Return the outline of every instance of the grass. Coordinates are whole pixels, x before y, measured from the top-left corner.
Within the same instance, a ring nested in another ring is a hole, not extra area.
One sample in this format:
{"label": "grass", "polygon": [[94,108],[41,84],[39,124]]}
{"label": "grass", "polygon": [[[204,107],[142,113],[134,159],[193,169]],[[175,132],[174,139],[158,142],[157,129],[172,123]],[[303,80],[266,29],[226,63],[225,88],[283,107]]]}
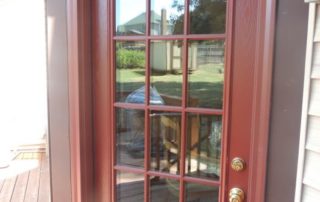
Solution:
{"label": "grass", "polygon": [[[224,75],[223,72],[223,64],[207,64],[205,65],[199,65],[199,68],[188,74],[188,86],[189,96],[194,99],[198,99],[198,103],[194,107],[200,106],[203,107],[218,108],[222,108],[223,86]],[[170,96],[177,97],[181,98],[182,88],[182,74],[160,73],[154,73],[151,79],[152,85],[157,89],[160,94],[164,94]],[[133,68],[135,69],[117,69],[117,79],[118,91],[125,92],[131,92],[145,85],[145,73],[144,69]]]}

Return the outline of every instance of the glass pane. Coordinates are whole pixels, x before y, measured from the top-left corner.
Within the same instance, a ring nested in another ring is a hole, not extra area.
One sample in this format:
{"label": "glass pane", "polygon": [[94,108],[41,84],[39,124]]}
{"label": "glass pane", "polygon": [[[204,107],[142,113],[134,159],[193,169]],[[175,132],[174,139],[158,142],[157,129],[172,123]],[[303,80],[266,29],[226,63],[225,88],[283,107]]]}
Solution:
{"label": "glass pane", "polygon": [[189,9],[190,13],[190,33],[193,34],[220,34],[225,32],[226,16],[226,0],[191,0],[190,3]]}
{"label": "glass pane", "polygon": [[185,188],[185,201],[188,202],[218,202],[219,196],[219,188],[217,187],[209,187],[209,186],[192,183],[186,183]]}
{"label": "glass pane", "polygon": [[145,85],[145,43],[141,41],[122,41],[120,42],[116,42],[116,102],[141,103],[145,103]]}
{"label": "glass pane", "polygon": [[220,164],[221,142],[221,137],[222,121],[221,116],[207,115],[201,115],[193,113],[188,113],[187,118],[187,126],[186,155],[186,174],[189,176],[208,179],[215,180],[219,180],[220,172]]}
{"label": "glass pane", "polygon": [[139,202],[144,201],[144,175],[142,174],[136,174],[122,171],[118,171],[117,174],[117,188],[116,186],[117,200],[119,202]]}
{"label": "glass pane", "polygon": [[[170,105],[181,106],[182,86],[182,79],[183,81],[182,72],[182,41],[176,40],[170,40],[166,41],[151,41],[150,54],[151,80],[152,87],[150,96],[151,104],[161,104]],[[157,95],[161,98],[159,101],[152,98]]]}
{"label": "glass pane", "polygon": [[188,79],[188,106],[193,107],[214,108],[218,109],[222,109],[223,101],[223,93],[224,71],[224,41],[221,40],[217,41],[211,41],[204,40],[200,41],[189,41],[188,46],[188,66],[189,70]]}
{"label": "glass pane", "polygon": [[184,14],[184,0],[169,0],[163,1],[155,0],[151,0],[151,35],[166,35],[179,34],[183,34]]}
{"label": "glass pane", "polygon": [[181,123],[181,113],[169,112],[162,112],[154,111],[150,113],[151,121],[150,119],[151,131],[151,169],[156,171],[167,172],[174,174],[179,174],[180,147]]}
{"label": "glass pane", "polygon": [[144,126],[144,110],[126,109],[116,109],[116,133],[117,145],[116,143],[117,164],[127,165],[140,167],[144,167]]}
{"label": "glass pane", "polygon": [[179,202],[179,181],[171,179],[158,177],[151,177],[150,182],[150,201],[153,202]]}
{"label": "glass pane", "polygon": [[116,0],[116,35],[144,35],[146,30],[146,1],[144,0]]}

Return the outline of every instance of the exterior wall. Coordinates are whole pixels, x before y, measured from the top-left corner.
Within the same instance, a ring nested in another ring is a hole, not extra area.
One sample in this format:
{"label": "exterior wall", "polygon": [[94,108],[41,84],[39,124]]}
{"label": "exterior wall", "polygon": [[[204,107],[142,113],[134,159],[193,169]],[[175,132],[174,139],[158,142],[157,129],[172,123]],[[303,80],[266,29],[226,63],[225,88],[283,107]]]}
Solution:
{"label": "exterior wall", "polygon": [[316,202],[320,201],[320,180],[319,176],[320,166],[320,6],[311,2],[310,7],[309,22],[306,59],[305,76],[303,105],[301,127],[301,131],[300,148],[297,179],[296,194],[295,202]]}

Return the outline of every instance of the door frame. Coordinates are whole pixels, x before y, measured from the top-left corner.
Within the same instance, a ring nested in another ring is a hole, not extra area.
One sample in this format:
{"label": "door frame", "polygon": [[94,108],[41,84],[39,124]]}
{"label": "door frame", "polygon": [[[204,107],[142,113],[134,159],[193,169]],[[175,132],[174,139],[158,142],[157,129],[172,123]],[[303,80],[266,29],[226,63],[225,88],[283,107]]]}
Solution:
{"label": "door frame", "polygon": [[[103,87],[109,85],[104,75],[110,75],[110,54],[105,54],[110,48],[111,43],[109,33],[111,18],[104,14],[110,8],[110,1],[102,0],[69,0],[67,6],[68,28],[68,65],[69,79],[70,137],[72,201],[92,201],[95,197],[99,201],[111,201],[112,171],[111,166],[105,163],[104,159],[111,158],[111,144],[110,137],[104,136],[112,127],[107,115],[111,113],[111,91]],[[252,114],[252,120],[251,137],[249,168],[249,183],[247,199],[253,202],[264,201],[265,195],[265,187],[269,125],[270,104],[273,58],[273,53],[275,18],[276,0],[247,0],[245,1],[235,1],[235,7],[245,10],[249,6],[256,6],[256,20],[253,27],[255,32],[251,46],[255,47],[254,64],[256,68],[254,72],[254,84]]]}

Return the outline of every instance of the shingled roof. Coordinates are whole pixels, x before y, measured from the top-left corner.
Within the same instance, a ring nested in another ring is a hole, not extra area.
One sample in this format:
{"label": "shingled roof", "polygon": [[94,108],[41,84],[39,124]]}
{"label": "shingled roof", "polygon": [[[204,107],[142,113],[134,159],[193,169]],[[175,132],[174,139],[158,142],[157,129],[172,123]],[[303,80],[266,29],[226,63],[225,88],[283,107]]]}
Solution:
{"label": "shingled roof", "polygon": [[[137,24],[145,24],[146,22],[146,13],[144,12],[133,18],[124,24],[120,26],[136,25]],[[151,23],[159,23],[161,20],[161,16],[155,12],[153,11],[151,11],[151,16],[152,16],[154,17],[150,19],[153,20]]]}

